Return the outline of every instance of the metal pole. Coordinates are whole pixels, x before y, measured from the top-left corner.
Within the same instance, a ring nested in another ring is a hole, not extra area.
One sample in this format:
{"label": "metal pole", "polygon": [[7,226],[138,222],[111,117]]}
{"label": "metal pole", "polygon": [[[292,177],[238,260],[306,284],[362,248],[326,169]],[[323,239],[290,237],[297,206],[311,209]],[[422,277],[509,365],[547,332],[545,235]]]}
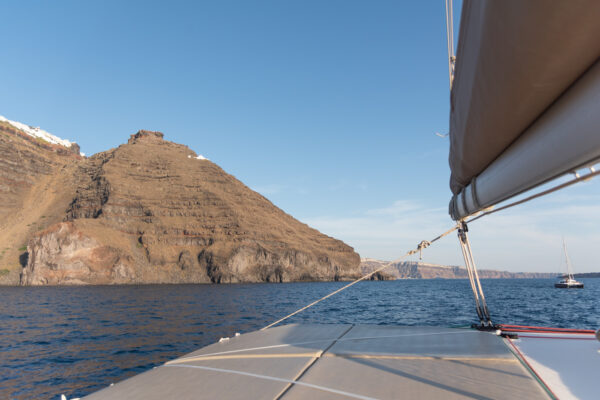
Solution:
{"label": "metal pole", "polygon": [[471,287],[475,300],[477,313],[482,327],[493,327],[493,326],[481,284],[479,278],[467,233],[468,231],[468,227],[465,222],[460,222],[460,227],[458,230],[459,243],[460,243]]}

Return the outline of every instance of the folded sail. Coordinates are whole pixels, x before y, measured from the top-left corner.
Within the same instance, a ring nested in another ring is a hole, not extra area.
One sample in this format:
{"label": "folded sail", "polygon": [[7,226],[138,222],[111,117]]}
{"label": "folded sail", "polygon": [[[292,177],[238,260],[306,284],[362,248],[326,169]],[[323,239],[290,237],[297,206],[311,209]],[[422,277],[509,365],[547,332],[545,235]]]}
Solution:
{"label": "folded sail", "polygon": [[450,145],[451,188],[454,195],[449,208],[452,217],[458,219],[504,200],[565,173],[597,161],[600,157],[600,25],[600,1],[578,0],[566,2],[550,2],[542,0],[467,1],[463,5],[455,75],[451,97],[450,130]]}

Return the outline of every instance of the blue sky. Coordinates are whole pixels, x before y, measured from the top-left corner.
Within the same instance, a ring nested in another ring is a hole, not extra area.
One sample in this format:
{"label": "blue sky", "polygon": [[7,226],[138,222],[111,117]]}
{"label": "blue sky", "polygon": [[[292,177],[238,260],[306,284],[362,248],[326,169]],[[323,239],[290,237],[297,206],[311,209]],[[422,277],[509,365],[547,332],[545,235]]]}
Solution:
{"label": "blue sky", "polygon": [[[448,141],[434,134],[448,131],[448,80],[444,1],[410,2],[386,1],[281,1],[143,2],[20,1],[3,4],[3,22],[0,26],[0,44],[2,49],[0,115],[42,128],[62,138],[77,141],[88,156],[123,143],[138,129],[161,130],[168,140],[187,144],[300,220],[349,243],[364,257],[394,259],[423,239],[432,238],[453,224],[446,213],[449,197]],[[595,181],[471,226],[475,256],[481,266],[515,271],[559,271],[561,235],[565,236],[577,271],[596,271],[594,247],[598,239],[600,189]],[[456,237],[449,237],[426,253],[425,261],[448,264],[462,263]]]}

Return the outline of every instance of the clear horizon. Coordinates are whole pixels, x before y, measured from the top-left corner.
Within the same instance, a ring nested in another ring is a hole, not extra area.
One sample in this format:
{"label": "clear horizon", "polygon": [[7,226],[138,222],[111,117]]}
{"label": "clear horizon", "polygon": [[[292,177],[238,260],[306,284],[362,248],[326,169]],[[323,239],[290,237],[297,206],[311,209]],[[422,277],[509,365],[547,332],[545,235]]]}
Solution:
{"label": "clear horizon", "polygon": [[[129,135],[141,129],[159,130],[168,140],[188,145],[301,221],[352,246],[364,258],[395,260],[422,240],[429,240],[454,225],[446,211],[449,199],[448,140],[434,134],[448,132],[449,101],[444,2],[421,2],[406,4],[385,0],[374,4],[355,1],[256,2],[226,1],[215,3],[185,2],[61,2],[23,1],[3,5],[6,16],[0,29],[4,63],[0,79],[5,95],[0,98],[0,116],[41,128],[63,139],[76,141],[87,156],[125,143]],[[564,272],[561,237],[565,237],[575,273],[597,272],[595,246],[600,241],[600,181],[593,180],[481,220],[469,227],[474,254],[479,268],[529,272]],[[455,234],[425,250],[422,261],[448,265],[464,265]],[[460,2],[455,7],[457,33]]]}

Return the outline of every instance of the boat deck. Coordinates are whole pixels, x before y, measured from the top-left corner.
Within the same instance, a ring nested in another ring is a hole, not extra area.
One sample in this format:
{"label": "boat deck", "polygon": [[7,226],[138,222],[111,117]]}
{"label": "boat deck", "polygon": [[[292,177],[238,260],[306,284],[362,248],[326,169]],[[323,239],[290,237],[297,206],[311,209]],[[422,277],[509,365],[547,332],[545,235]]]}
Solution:
{"label": "boat deck", "polygon": [[514,347],[516,352],[522,357],[531,369],[546,385],[557,398],[564,399],[597,399],[600,388],[599,374],[600,368],[600,343],[595,337],[593,333],[577,334],[562,332],[549,333],[539,332],[520,332],[517,340],[510,340],[509,344]]}
{"label": "boat deck", "polygon": [[475,398],[480,399],[549,398],[548,394],[534,376],[517,357],[507,340],[492,333],[469,329],[356,325],[296,325],[292,324],[236,336],[211,345],[87,396],[88,400],[113,399],[307,399],[395,399],[399,398],[426,399],[440,398],[449,399]]}

